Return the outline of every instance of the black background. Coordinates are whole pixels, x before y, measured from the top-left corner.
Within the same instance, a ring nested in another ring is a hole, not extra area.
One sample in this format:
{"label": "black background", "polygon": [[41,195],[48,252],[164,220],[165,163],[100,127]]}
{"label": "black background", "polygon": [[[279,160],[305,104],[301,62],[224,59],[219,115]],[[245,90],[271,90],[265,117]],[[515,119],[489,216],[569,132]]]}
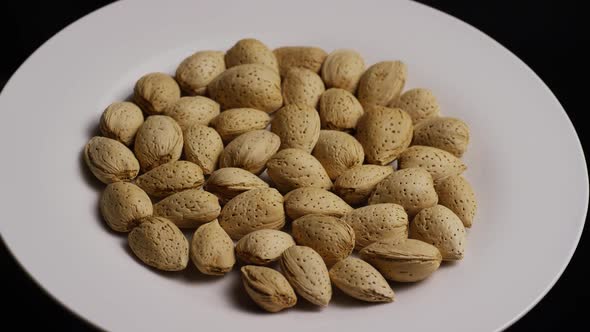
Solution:
{"label": "black background", "polygon": [[[588,57],[582,58],[582,45],[587,46],[586,26],[582,23],[584,12],[581,1],[420,1],[462,19],[491,36],[517,55],[535,71],[551,89],[561,102],[575,126],[583,143],[587,135],[583,129],[583,115],[588,112],[587,95],[588,84],[585,73],[588,69]],[[0,88],[18,67],[35,49],[61,29],[86,14],[111,1],[47,1],[20,4],[3,2],[0,6],[0,29],[2,37]],[[8,309],[2,316],[3,326],[18,326],[20,330],[36,327],[52,330],[94,331],[92,327],[60,306],[35,284],[18,265],[0,241],[1,278],[3,282],[2,299]],[[559,330],[569,327],[580,331],[587,321],[585,305],[590,299],[584,263],[589,260],[587,239],[589,235],[586,231],[570,264],[554,288],[532,311],[511,327],[508,331],[542,331]],[[34,312],[34,316],[22,320],[21,314],[27,315]]]}

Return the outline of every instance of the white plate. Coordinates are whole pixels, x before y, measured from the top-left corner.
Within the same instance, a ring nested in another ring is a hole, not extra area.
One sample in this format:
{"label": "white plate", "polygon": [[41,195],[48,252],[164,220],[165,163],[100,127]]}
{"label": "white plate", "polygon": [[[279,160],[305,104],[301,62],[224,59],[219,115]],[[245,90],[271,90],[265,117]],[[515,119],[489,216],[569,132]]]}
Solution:
{"label": "white plate", "polygon": [[[303,0],[285,2],[261,1],[119,2],[103,8],[67,27],[34,53],[9,81],[1,95],[0,147],[3,157],[0,169],[1,234],[15,256],[40,285],[70,309],[103,329],[155,331],[230,328],[241,330],[298,331],[322,330],[355,331],[377,327],[404,331],[423,330],[490,331],[504,328],[531,308],[552,287],[572,256],[583,228],[588,200],[588,178],[581,146],[571,123],[554,95],[523,62],[490,38],[461,21],[417,3],[401,1],[376,2]],[[101,111],[110,103],[128,97],[137,78],[148,71],[172,71],[183,58],[196,50],[229,48],[237,39],[253,35],[273,47],[284,45],[317,45],[329,50],[345,47],[359,50],[369,64],[386,59],[402,59],[409,67],[409,87],[430,87],[438,97],[445,115],[462,117],[471,127],[472,139],[465,161],[470,166],[467,174],[478,194],[480,210],[469,236],[466,258],[459,264],[447,264],[425,283],[396,287],[397,302],[385,305],[363,305],[338,295],[329,307],[321,311],[305,306],[276,315],[259,314],[245,297],[236,272],[224,278],[205,278],[190,268],[187,273],[157,273],[140,264],[128,253],[125,237],[108,231],[97,212],[97,200],[101,188],[89,176],[79,157],[84,144],[95,131]]]}

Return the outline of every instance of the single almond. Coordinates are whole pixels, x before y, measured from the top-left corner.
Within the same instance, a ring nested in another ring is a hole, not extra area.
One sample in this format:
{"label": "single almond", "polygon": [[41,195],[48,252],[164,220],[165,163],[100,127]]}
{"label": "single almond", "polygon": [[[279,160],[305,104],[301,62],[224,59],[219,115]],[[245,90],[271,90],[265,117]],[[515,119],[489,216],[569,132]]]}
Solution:
{"label": "single almond", "polygon": [[279,259],[283,252],[288,248],[295,245],[293,238],[287,233],[278,230],[268,229],[262,229],[250,233],[241,238],[237,243],[235,248],[236,254],[240,260],[248,264],[266,265]]}
{"label": "single almond", "polygon": [[365,64],[361,55],[354,50],[338,49],[329,54],[325,60],[321,70],[322,78],[328,88],[339,88],[355,93],[359,80],[365,69]]}
{"label": "single almond", "polygon": [[107,185],[101,196],[100,203],[100,210],[103,217],[110,228],[119,232],[127,232],[137,226],[142,218],[153,215],[153,208],[152,203],[148,195],[140,187],[128,182],[116,182]]}
{"label": "single almond", "polygon": [[203,173],[200,167],[193,163],[186,161],[175,161],[157,167],[143,174],[136,179],[136,184],[151,196],[156,197],[165,197],[181,191],[200,187],[204,181]]}
{"label": "single almond", "polygon": [[285,277],[279,272],[270,268],[257,266],[244,266],[241,268],[242,280],[246,291],[252,300],[263,309],[270,312],[277,312],[294,306],[297,302],[297,298],[293,289]]}
{"label": "single almond", "polygon": [[359,205],[365,203],[378,183],[393,173],[393,168],[390,166],[368,165],[369,164],[356,166],[345,171],[338,177],[334,183],[334,192],[343,199],[343,200],[352,205]]}
{"label": "single almond", "polygon": [[106,184],[121,181],[129,181],[135,178],[139,172],[139,163],[129,148],[120,142],[116,140],[104,137],[95,136],[87,143],[84,149],[84,159],[91,172],[102,182]]}
{"label": "single almond", "polygon": [[224,58],[224,52],[218,51],[201,51],[195,53],[183,60],[177,68],[175,77],[183,91],[189,95],[205,95],[207,92],[207,87],[210,82],[220,74],[226,70]]}
{"label": "single almond", "polygon": [[259,174],[263,172],[266,166],[267,161],[277,152],[280,146],[280,137],[273,133],[265,130],[255,130],[242,134],[236,138],[227,145],[221,154],[219,160],[219,168],[231,167],[235,167],[244,169],[254,174]]}
{"label": "single almond", "polygon": [[361,77],[358,86],[357,94],[360,102],[364,105],[375,105],[386,106],[398,98],[405,84],[407,77],[407,72],[406,65],[400,61],[383,61],[370,66]]}
{"label": "single almond", "polygon": [[285,75],[282,82],[282,92],[284,103],[285,105],[294,104],[305,105],[316,108],[321,95],[324,93],[325,89],[324,83],[320,77],[314,72],[305,68],[295,67],[289,69]]}
{"label": "single almond", "polygon": [[455,213],[461,220],[465,227],[471,227],[477,210],[477,200],[473,189],[469,182],[462,176],[450,176],[435,184],[435,189],[439,198],[439,204],[445,206]]}
{"label": "single almond", "polygon": [[468,168],[460,159],[448,152],[437,148],[432,147],[415,145],[410,147],[401,153],[399,157],[398,164],[399,169],[414,168],[421,168],[426,170],[431,174],[434,181],[437,182],[447,177],[459,175]]}
{"label": "single almond", "polygon": [[170,75],[163,73],[149,73],[140,78],[136,83],[134,89],[134,102],[145,112],[150,115],[161,114],[169,107],[177,101],[180,97],[180,87]]}
{"label": "single almond", "polygon": [[179,160],[182,153],[183,145],[183,137],[182,130],[175,120],[170,117],[161,115],[148,117],[139,129],[136,135],[134,149],[135,153],[143,171],[148,171],[160,165],[173,161]]}
{"label": "single almond", "polygon": [[183,131],[185,131],[192,126],[196,124],[200,124],[206,126],[208,126],[212,120],[220,114],[220,107],[218,103],[211,99],[201,96],[196,96],[192,97],[182,97],[164,111],[164,115],[170,116],[172,118],[177,122]]}
{"label": "single almond", "polygon": [[451,210],[441,205],[437,205],[432,207],[421,210],[414,218],[410,226],[410,237],[416,239],[432,244],[439,249],[443,260],[458,260],[463,259],[466,242],[466,232],[462,222]]}
{"label": "single almond", "polygon": [[330,88],[324,92],[320,98],[319,105],[319,113],[321,124],[321,128],[326,129],[349,131],[349,132],[355,129],[359,120],[364,113],[363,107],[353,94],[345,90],[336,88]]}
{"label": "single almond", "polygon": [[217,168],[219,158],[224,149],[223,142],[219,134],[212,128],[199,124],[195,124],[186,130],[184,134],[184,153],[186,160],[190,161],[200,166],[204,174],[210,174]]}
{"label": "single almond", "polygon": [[365,157],[363,146],[352,136],[344,132],[332,130],[321,130],[318,140],[313,150],[312,154],[322,165],[328,174],[331,180],[334,180],[347,170],[356,166],[362,165]]}
{"label": "single almond", "polygon": [[323,63],[327,56],[326,52],[320,48],[316,47],[294,46],[290,46],[288,47],[281,47],[274,50],[273,52],[278,60],[281,76],[285,76],[289,68],[298,67],[309,69],[315,73],[319,73]]}
{"label": "single almond", "polygon": [[332,183],[327,173],[319,161],[310,154],[298,149],[285,149],[280,151],[270,158],[267,163],[267,172],[279,191],[286,193],[297,188],[308,187],[314,187],[328,190],[332,187]]}
{"label": "single almond", "polygon": [[188,263],[189,255],[189,248],[187,239],[177,226],[165,218],[159,217],[148,217],[141,219],[140,224],[131,231],[128,236],[128,243],[133,253],[144,263],[155,268],[166,271],[177,271],[185,269]]}
{"label": "single almond", "polygon": [[278,73],[279,69],[278,62],[273,52],[263,43],[256,39],[249,38],[240,40],[225,53],[225,61],[227,68],[229,68],[245,64],[257,64],[266,65]]}
{"label": "single almond", "polygon": [[197,229],[192,237],[191,244],[190,258],[200,272],[209,275],[222,275],[230,271],[233,267],[235,263],[234,245],[232,240],[224,230],[220,226],[216,219],[211,222],[204,224]]}
{"label": "single almond", "polygon": [[349,257],[335,264],[329,271],[331,281],[335,286],[348,295],[359,300],[369,302],[392,302],[394,299],[394,292],[379,271],[366,262],[360,259],[352,257]]}
{"label": "single almond", "polygon": [[281,269],[289,283],[295,290],[298,294],[313,304],[320,306],[327,306],[331,299],[332,295],[332,291],[329,274],[327,267],[319,254],[311,248],[303,246],[292,246],[284,251],[281,257],[280,262]]}
{"label": "single almond", "polygon": [[225,143],[232,141],[235,138],[244,133],[255,130],[261,130],[266,128],[270,122],[270,116],[265,112],[251,108],[236,108],[234,109],[230,109],[225,111],[215,118],[211,124],[219,134]]}
{"label": "single almond", "polygon": [[355,249],[359,250],[369,245],[374,242],[387,238],[408,239],[408,216],[403,207],[397,204],[387,203],[381,203],[362,207],[349,212],[342,217],[342,220],[353,228],[355,235]]}
{"label": "single almond", "polygon": [[154,215],[167,218],[181,228],[195,228],[204,223],[210,222],[219,216],[221,209],[217,197],[210,193],[200,189],[189,189],[169,196],[163,199],[154,205]]}
{"label": "single almond", "polygon": [[417,145],[432,146],[449,152],[457,157],[461,157],[466,150],[469,142],[469,129],[466,123],[456,118],[444,117],[438,117],[430,119],[424,120],[414,127],[414,134],[412,144]]}
{"label": "single almond", "polygon": [[402,206],[411,217],[421,210],[436,205],[438,201],[438,197],[434,188],[432,176],[425,170],[421,168],[410,168],[399,170],[394,172],[378,184],[368,200],[369,204],[388,203],[394,203]]}
{"label": "single almond", "polygon": [[311,106],[291,104],[283,107],[275,114],[271,122],[271,131],[280,137],[281,144],[280,149],[295,148],[311,153],[315,145],[319,138],[320,132],[320,119],[316,110]]}
{"label": "single almond", "polygon": [[440,113],[440,107],[435,97],[431,91],[426,89],[418,88],[409,90],[403,93],[398,99],[394,99],[389,105],[391,107],[397,107],[402,109],[408,113],[412,119],[412,120],[415,125],[427,119],[439,117]]}
{"label": "single almond", "polygon": [[100,130],[103,136],[117,140],[126,145],[129,146],[133,143],[137,131],[144,121],[144,117],[140,108],[132,102],[115,102],[108,106],[103,113],[100,120]]}
{"label": "single almond", "polygon": [[267,188],[270,186],[257,176],[241,168],[228,167],[219,169],[212,173],[207,180],[205,187],[206,190],[216,195],[221,201],[224,204],[236,196],[246,191],[259,188]]}
{"label": "single almond", "polygon": [[311,187],[303,187],[291,191],[283,197],[285,201],[284,203],[286,214],[293,220],[308,214],[320,214],[340,217],[353,210],[348,204],[335,194],[324,189]]}

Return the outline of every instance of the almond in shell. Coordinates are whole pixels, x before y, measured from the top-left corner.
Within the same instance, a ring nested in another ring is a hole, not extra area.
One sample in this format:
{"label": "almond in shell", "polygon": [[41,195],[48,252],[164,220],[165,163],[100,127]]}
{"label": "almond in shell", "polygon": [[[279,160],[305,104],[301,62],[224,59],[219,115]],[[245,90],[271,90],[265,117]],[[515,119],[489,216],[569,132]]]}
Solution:
{"label": "almond in shell", "polygon": [[399,169],[414,168],[421,168],[426,170],[431,174],[434,181],[437,182],[447,177],[459,175],[468,168],[461,160],[449,152],[433,147],[416,145],[407,149],[400,154],[398,162]]}
{"label": "almond in shell", "polygon": [[184,153],[186,160],[190,161],[200,166],[204,174],[210,174],[217,168],[219,158],[224,148],[222,139],[214,129],[200,124],[196,124],[187,129],[184,135]]}
{"label": "almond in shell", "polygon": [[269,188],[268,184],[258,177],[250,172],[240,168],[228,167],[219,169],[212,173],[207,180],[205,187],[206,190],[216,195],[221,201],[224,204],[236,196],[246,191],[259,188]]}
{"label": "almond in shell", "polygon": [[228,144],[220,155],[219,164],[219,168],[231,167],[235,167],[244,169],[254,174],[259,174],[263,171],[268,160],[278,151],[281,142],[279,136],[271,132],[264,130],[255,130],[242,134]]}
{"label": "almond in shell", "polygon": [[334,180],[347,170],[356,166],[362,165],[365,157],[363,146],[352,136],[344,132],[332,130],[321,130],[318,140],[313,150],[312,154],[322,165],[328,174],[331,180]]}
{"label": "almond in shell", "polygon": [[215,119],[211,124],[219,134],[225,143],[232,141],[235,138],[244,133],[255,130],[261,130],[266,128],[270,122],[270,116],[265,112],[251,108],[237,108],[231,109],[225,111],[215,118]]}
{"label": "almond in shell", "polygon": [[213,119],[220,114],[220,107],[218,103],[211,99],[200,96],[195,96],[193,97],[182,97],[164,111],[164,115],[170,116],[172,118],[177,122],[183,131],[184,131],[196,124],[208,126]]}
{"label": "almond in shell", "polygon": [[320,132],[320,119],[317,111],[311,106],[295,104],[290,104],[277,111],[271,122],[271,131],[280,137],[281,144],[280,149],[295,148],[311,153],[315,145],[319,138]]}
{"label": "almond in shell", "polygon": [[308,187],[314,187],[328,190],[332,187],[332,183],[327,173],[319,161],[310,154],[298,149],[284,149],[275,154],[267,163],[267,173],[281,193],[286,193],[297,188]]}
{"label": "almond in shell", "polygon": [[111,229],[120,232],[127,232],[137,226],[142,218],[153,215],[153,208],[152,203],[149,197],[142,189],[131,183],[127,182],[116,182],[108,184],[101,196],[100,203],[100,210],[103,217]]}
{"label": "almond in shell", "polygon": [[408,216],[403,207],[399,205],[390,203],[376,204],[370,205],[356,209],[344,215],[341,219],[353,228],[355,235],[355,249],[359,250],[369,245],[374,242],[387,238],[393,238],[402,240],[408,238]]}
{"label": "almond in shell", "polygon": [[221,209],[217,197],[211,193],[198,189],[189,189],[169,196],[163,199],[154,205],[154,215],[167,218],[181,228],[195,228],[204,223],[210,222],[219,216]]}
{"label": "almond in shell", "polygon": [[321,95],[322,95],[325,90],[324,82],[322,80],[316,73],[304,68],[296,67],[288,70],[282,81],[282,91],[284,103],[285,105],[294,104],[307,105],[316,108]]}
{"label": "almond in shell", "polygon": [[193,163],[186,161],[175,161],[157,167],[143,174],[136,179],[136,184],[151,196],[156,197],[165,197],[184,190],[198,188],[203,184],[204,180],[203,172],[199,166]]}
{"label": "almond in shell", "polygon": [[461,157],[466,150],[469,142],[469,129],[466,123],[459,119],[448,117],[435,117],[437,118],[428,119],[421,122],[414,127],[414,134],[412,144],[417,145],[430,146],[444,150],[449,152],[457,157]]}
{"label": "almond in shell", "polygon": [[263,43],[256,39],[249,38],[240,40],[225,53],[225,61],[227,68],[234,67],[238,65],[249,64],[257,64],[266,65],[278,73],[279,69],[278,62],[273,52]]}
{"label": "almond in shell", "polygon": [[334,192],[343,199],[343,200],[352,205],[359,205],[365,203],[378,183],[393,173],[393,168],[389,166],[370,165],[361,165],[348,169],[339,176],[334,183]]}
{"label": "almond in shell", "polygon": [[439,198],[439,204],[445,206],[455,213],[461,220],[465,227],[471,227],[477,210],[477,200],[473,189],[469,182],[462,176],[450,176],[440,181],[434,186]]}
{"label": "almond in shell", "polygon": [[347,131],[351,131],[355,129],[359,120],[364,113],[363,107],[353,94],[345,90],[336,88],[330,88],[321,95],[319,103],[319,114],[322,128],[327,129]]}
{"label": "almond in shell", "polygon": [[441,205],[437,205],[430,208],[426,208],[420,211],[414,218],[410,226],[410,237],[416,239],[432,244],[439,249],[443,260],[458,260],[463,259],[466,242],[466,232],[462,222],[451,210]]}
{"label": "almond in shell", "polygon": [[137,131],[144,121],[144,117],[140,108],[132,102],[115,102],[108,106],[103,113],[100,120],[100,130],[103,136],[117,140],[126,145],[129,146],[133,143]]}
{"label": "almond in shell", "polygon": [[323,63],[327,56],[326,52],[320,48],[316,47],[294,46],[287,47],[282,47],[278,48],[273,51],[279,63],[280,73],[284,77],[289,69],[295,67],[299,67],[309,69],[315,73],[319,73]]}
{"label": "almond in shell", "polygon": [[402,109],[408,113],[412,119],[415,125],[427,119],[439,117],[440,113],[440,107],[434,95],[430,90],[421,88],[409,90],[403,93],[398,99],[394,100],[390,103],[390,107],[397,107]]}
{"label": "almond in shell", "polygon": [[177,68],[175,77],[183,91],[189,95],[205,95],[207,91],[207,87],[210,82],[220,74],[226,70],[224,58],[224,52],[218,51],[199,51],[183,60]]}
{"label": "almond in shell", "polygon": [[407,72],[406,65],[400,61],[383,61],[370,66],[361,77],[358,86],[357,94],[360,102],[364,105],[379,105],[384,106],[388,105],[399,97],[407,78]]}
{"label": "almond in shell", "polygon": [[191,245],[190,258],[200,272],[209,275],[222,275],[230,271],[233,267],[236,261],[234,251],[234,246],[233,242],[226,232],[221,227],[216,219],[199,227],[195,232],[191,241]]}
{"label": "almond in shell", "polygon": [[297,298],[293,289],[285,277],[279,272],[270,268],[255,266],[245,266],[241,268],[242,280],[247,293],[254,302],[266,311],[273,312],[277,312],[294,306],[297,302]]}
{"label": "almond in shell", "polygon": [[268,229],[262,229],[250,233],[241,238],[237,243],[235,249],[237,257],[244,262],[248,264],[262,265],[266,265],[279,259],[282,253],[288,248],[295,245],[293,238],[287,233],[278,230]]}
{"label": "almond in shell", "polygon": [[149,73],[140,78],[136,83],[134,89],[134,102],[145,112],[150,115],[161,114],[169,107],[177,101],[180,97],[180,88],[172,76],[164,73]]}
{"label": "almond in shell", "polygon": [[309,214],[320,214],[340,217],[353,210],[351,207],[339,197],[331,192],[324,189],[311,187],[303,187],[291,191],[285,195],[284,200],[285,211],[288,217],[294,220],[302,216]]}
{"label": "almond in shell", "polygon": [[349,257],[338,262],[329,270],[330,278],[333,284],[346,294],[361,301],[372,302],[392,302],[394,299],[394,293],[384,277],[372,266],[359,258]]}
{"label": "almond in shell", "polygon": [[121,181],[129,181],[135,178],[139,172],[139,163],[129,148],[120,142],[109,138],[97,136],[91,139],[86,145],[84,149],[84,159],[91,172],[102,182],[106,184]]}
{"label": "almond in shell", "polygon": [[135,140],[134,151],[143,171],[148,171],[160,165],[173,161],[179,160],[182,152],[183,144],[183,138],[182,129],[174,119],[170,117],[161,115],[148,117],[138,131]]}
{"label": "almond in shell", "polygon": [[329,54],[325,60],[321,70],[322,78],[328,88],[339,88],[355,93],[359,80],[365,69],[365,64],[363,59],[359,53],[353,50],[339,49]]}

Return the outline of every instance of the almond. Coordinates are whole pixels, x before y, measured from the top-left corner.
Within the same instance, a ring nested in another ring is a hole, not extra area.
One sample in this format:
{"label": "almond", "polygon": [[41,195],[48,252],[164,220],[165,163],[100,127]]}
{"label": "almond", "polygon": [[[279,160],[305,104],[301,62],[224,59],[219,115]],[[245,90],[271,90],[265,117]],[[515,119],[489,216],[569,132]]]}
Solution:
{"label": "almond", "polygon": [[349,257],[338,262],[329,270],[330,278],[333,284],[346,294],[357,299],[368,302],[392,302],[395,294],[385,279],[376,269],[366,262],[360,259],[352,257]]}
{"label": "almond", "polygon": [[174,194],[163,199],[154,205],[154,215],[167,218],[181,228],[195,228],[204,223],[210,222],[219,216],[221,209],[217,197],[211,193],[198,189],[189,189],[184,191]]}
{"label": "almond", "polygon": [[233,240],[238,240],[247,234],[254,231],[262,229],[281,229],[285,224],[285,215],[283,205],[283,197],[275,188],[260,188],[247,191],[235,197],[226,204],[222,209],[219,221],[221,226],[230,236]]}
{"label": "almond", "polygon": [[466,241],[466,232],[462,222],[451,210],[441,205],[437,205],[432,207],[421,210],[414,218],[410,226],[410,237],[416,239],[432,244],[439,249],[443,260],[459,260],[463,258]]}
{"label": "almond", "polygon": [[110,138],[95,136],[86,145],[84,151],[84,159],[91,172],[102,182],[106,184],[121,181],[128,181],[134,179],[139,172],[139,163],[129,148],[120,142]]}
{"label": "almond", "polygon": [[395,239],[385,239],[374,243],[366,247],[360,251],[360,257],[372,265],[387,279],[399,282],[416,282],[425,279],[438,269],[442,260],[440,252],[436,247],[424,242],[412,239],[401,240]]}
{"label": "almond", "polygon": [[281,269],[288,281],[298,294],[313,304],[320,306],[327,306],[331,299],[332,295],[332,291],[328,269],[319,254],[311,248],[303,246],[292,246],[284,251],[280,260]]}
{"label": "almond", "polygon": [[227,145],[220,156],[219,163],[219,168],[230,167],[235,167],[244,169],[255,174],[259,174],[263,171],[268,160],[278,151],[280,144],[280,138],[275,134],[265,130],[255,130],[243,134],[239,136]]}
{"label": "almond", "polygon": [[269,113],[273,112],[282,106],[283,100],[281,93],[280,78],[278,74],[271,68],[267,66],[258,64],[241,65],[228,69],[214,79],[208,86],[209,95],[220,104],[222,109],[238,108],[242,107],[251,108],[255,108]]}
{"label": "almond", "polygon": [[266,65],[278,73],[279,69],[278,62],[273,52],[262,42],[256,39],[249,38],[247,39],[243,39],[239,41],[225,53],[225,61],[227,68],[234,67],[238,65],[249,64],[257,64]]}
{"label": "almond", "polygon": [[149,73],[140,78],[135,85],[134,90],[134,102],[145,112],[150,115],[163,113],[165,109],[169,107],[177,101],[180,97],[180,88],[174,79],[170,75],[163,73]]}
{"label": "almond", "polygon": [[469,128],[464,122],[456,118],[444,117],[435,118],[424,120],[414,127],[414,134],[412,144],[417,145],[432,146],[449,152],[457,157],[461,157],[466,150],[469,142]]}
{"label": "almond", "polygon": [[160,165],[173,161],[179,160],[182,152],[183,144],[183,136],[181,128],[172,117],[158,115],[160,116],[152,116],[148,117],[138,131],[135,140],[134,151],[143,171],[148,171]]}
{"label": "almond", "polygon": [[178,227],[165,218],[159,217],[148,217],[141,219],[140,224],[131,231],[128,236],[128,243],[133,253],[142,261],[146,264],[155,268],[166,271],[177,271],[185,269],[188,263],[189,255],[188,241]]}
{"label": "almond", "polygon": [[234,252],[234,245],[232,240],[224,230],[220,226],[216,219],[211,222],[204,224],[197,229],[192,237],[191,244],[190,258],[199,271],[208,275],[222,275],[230,271],[236,262]]}
{"label": "almond", "polygon": [[263,309],[270,312],[277,312],[294,306],[297,302],[297,298],[293,289],[284,276],[279,272],[270,268],[255,266],[245,266],[241,268],[242,279],[245,289],[252,300]]}
{"label": "almond", "polygon": [[270,122],[270,116],[265,112],[251,108],[237,108],[231,109],[225,111],[215,118],[215,119],[211,124],[219,134],[225,143],[232,141],[235,138],[244,133],[255,130],[261,130],[266,128]]}
{"label": "almond", "polygon": [[393,173],[393,168],[390,166],[368,165],[360,165],[349,169],[342,173],[336,180],[334,184],[334,192],[343,199],[343,200],[352,205],[357,205],[365,203],[377,184]]}
{"label": "almond", "polygon": [[296,244],[293,239],[288,233],[271,229],[262,229],[250,233],[241,238],[237,243],[235,248],[236,254],[242,261],[248,264],[266,265],[279,259],[282,253],[288,248]]}
{"label": "almond", "polygon": [[224,52],[218,51],[199,51],[183,60],[177,68],[175,77],[183,91],[189,95],[205,95],[207,91],[207,87],[209,83],[226,69],[224,58]]}
{"label": "almond", "polygon": [[336,88],[330,88],[321,95],[319,103],[319,113],[322,129],[329,129],[347,131],[351,131],[355,129],[359,120],[364,113],[363,107],[353,94],[345,90]]}
{"label": "almond", "polygon": [[477,210],[477,202],[475,194],[472,187],[464,177],[460,176],[451,176],[442,180],[434,186],[439,198],[439,204],[448,208],[456,214],[461,220],[465,227],[471,227]]}
{"label": "almond", "polygon": [[361,55],[354,50],[338,49],[329,54],[325,60],[321,70],[322,78],[328,88],[339,88],[355,93],[359,80],[365,69],[365,64]]}
{"label": "almond", "polygon": [[355,235],[355,249],[359,250],[369,245],[374,242],[387,238],[408,239],[408,216],[403,207],[399,205],[390,203],[382,203],[359,208],[349,212],[342,217],[342,220],[353,228]]}
{"label": "almond", "polygon": [[100,203],[100,210],[103,217],[111,229],[120,232],[128,232],[139,224],[140,219],[151,216],[153,212],[153,208],[152,203],[149,197],[142,189],[131,183],[125,182],[117,182],[108,184],[101,196]]}
{"label": "almond", "polygon": [[358,121],[356,138],[363,146],[366,158],[368,163],[380,165],[386,165],[397,159],[400,154],[410,145],[412,137],[412,121],[408,114],[398,108],[389,108],[381,106],[373,106],[368,108],[364,116]]}
{"label": "almond", "polygon": [[368,200],[369,204],[388,203],[394,203],[402,206],[411,217],[421,210],[436,205],[438,201],[438,197],[435,191],[432,176],[425,170],[421,168],[409,168],[396,171],[378,184]]}
{"label": "almond", "polygon": [[164,111],[164,115],[170,116],[172,118],[177,122],[183,131],[185,131],[190,127],[196,124],[208,126],[213,119],[220,114],[220,107],[218,103],[208,98],[200,96],[195,96],[193,97],[182,97],[176,102]]}
{"label": "almond", "polygon": [[400,61],[383,61],[370,66],[361,77],[358,85],[358,89],[357,93],[359,101],[364,105],[377,105],[386,106],[398,98],[405,84],[407,76],[407,72],[406,65]]}
{"label": "almond", "polygon": [[151,196],[156,197],[165,197],[178,192],[189,189],[198,188],[203,184],[204,180],[203,172],[199,166],[193,163],[186,161],[175,161],[157,167],[143,174],[136,179],[136,184]]}
{"label": "almond", "polygon": [[278,60],[281,76],[285,76],[288,70],[293,67],[299,67],[309,69],[315,73],[319,73],[323,63],[327,56],[326,52],[320,48],[316,47],[293,46],[291,47],[281,47],[274,50],[273,52]]}
{"label": "almond", "polygon": [[280,137],[281,143],[280,149],[294,148],[302,150],[306,152],[311,153],[319,137],[320,131],[320,121],[318,113],[314,108],[310,106],[292,104],[283,107],[275,114],[271,122],[271,131]]}
{"label": "almond", "polygon": [[313,249],[321,256],[328,267],[349,256],[353,251],[355,244],[355,234],[351,226],[350,226],[340,219],[335,217],[317,214],[308,214],[293,221],[292,226],[292,235],[298,245],[308,246]]}
{"label": "almond", "polygon": [[425,146],[420,146],[416,145],[407,149],[399,155],[398,165],[399,169],[412,168],[422,168],[426,170],[431,174],[434,181],[437,182],[447,177],[452,176],[459,175],[467,169],[466,165],[458,158],[446,151],[436,148]]}
{"label": "almond", "polygon": [[320,214],[340,217],[349,212],[353,209],[338,196],[326,190],[312,187],[306,187],[293,190],[284,196],[285,213],[293,220],[308,214]]}
{"label": "almond", "polygon": [[282,92],[284,103],[285,105],[294,104],[307,105],[311,107],[316,108],[319,100],[325,89],[324,83],[320,77],[314,72],[304,68],[296,67],[294,68],[290,68],[285,75],[282,82]]}
{"label": "almond", "polygon": [[349,169],[356,166],[362,165],[365,157],[362,145],[352,136],[344,132],[332,130],[321,130],[318,140],[313,150],[312,154],[322,165],[328,174],[330,179],[334,180],[343,173]]}
{"label": "almond", "polygon": [[200,124],[196,124],[186,130],[184,134],[184,153],[186,160],[190,161],[200,166],[204,174],[211,174],[217,167],[219,158],[224,149],[223,142],[219,134],[212,128]]}
{"label": "almond", "polygon": [[438,117],[440,114],[440,107],[435,97],[430,90],[419,88],[409,90],[403,93],[397,100],[393,100],[390,104],[391,107],[399,107],[408,113],[412,119],[414,124],[417,124],[424,120]]}
{"label": "almond", "polygon": [[103,113],[100,120],[100,130],[103,136],[117,140],[126,145],[129,146],[133,143],[137,131],[144,121],[144,117],[140,108],[136,105],[130,102],[115,102],[108,106]]}
{"label": "almond", "polygon": [[267,163],[267,172],[279,191],[286,193],[297,188],[308,187],[314,187],[329,190],[332,185],[330,178],[321,164],[316,158],[302,150],[296,149],[284,149],[275,154]]}
{"label": "almond", "polygon": [[246,191],[259,188],[267,188],[269,185],[257,176],[245,170],[238,168],[229,167],[219,169],[212,173],[207,180],[205,187],[206,190],[216,195],[224,204],[236,196]]}

